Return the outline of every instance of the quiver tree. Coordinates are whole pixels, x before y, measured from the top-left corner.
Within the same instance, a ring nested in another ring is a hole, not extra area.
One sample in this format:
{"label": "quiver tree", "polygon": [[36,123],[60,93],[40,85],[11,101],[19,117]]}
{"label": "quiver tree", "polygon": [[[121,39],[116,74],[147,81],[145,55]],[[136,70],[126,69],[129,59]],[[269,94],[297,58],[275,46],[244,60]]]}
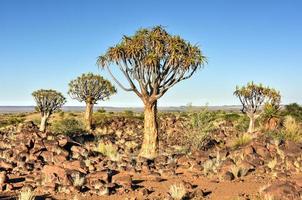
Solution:
{"label": "quiver tree", "polygon": [[[206,62],[206,58],[202,53],[198,46],[191,44],[178,36],[170,35],[160,26],[157,26],[151,29],[142,29],[138,31],[132,36],[124,36],[120,43],[108,49],[106,53],[98,58],[98,65],[103,68],[106,68],[118,85],[123,89],[127,91],[132,91],[141,99],[144,104],[144,138],[140,153],[140,157],[153,158],[156,156],[158,145],[157,102],[159,98],[163,96],[169,89],[179,82],[189,78]],[[115,64],[123,74],[129,83],[129,88],[123,85],[115,78],[110,69],[111,64]]]}
{"label": "quiver tree", "polygon": [[281,97],[279,92],[272,88],[266,87],[261,84],[254,84],[253,82],[249,83],[245,86],[239,87],[237,85],[234,95],[237,96],[242,104],[242,112],[246,114],[249,117],[250,121],[248,131],[250,133],[254,132],[256,119],[264,112],[264,106],[266,106],[270,105],[277,108],[277,106],[278,108],[280,103]]}
{"label": "quiver tree", "polygon": [[87,130],[90,130],[92,125],[92,121],[93,107],[97,102],[101,100],[102,101],[109,99],[110,98],[108,97],[117,92],[115,88],[109,81],[105,79],[101,76],[92,74],[93,73],[89,73],[87,74],[83,74],[79,77],[77,79],[73,80],[69,83],[69,91],[68,93],[71,97],[72,98],[77,100],[81,102],[86,102],[85,121]]}
{"label": "quiver tree", "polygon": [[34,91],[32,94],[37,105],[36,106],[36,110],[41,113],[41,120],[40,131],[44,132],[46,129],[47,124],[48,120],[52,113],[58,110],[62,107],[62,105],[66,103],[66,99],[65,98],[61,93],[54,90],[46,90],[42,89],[40,90]]}

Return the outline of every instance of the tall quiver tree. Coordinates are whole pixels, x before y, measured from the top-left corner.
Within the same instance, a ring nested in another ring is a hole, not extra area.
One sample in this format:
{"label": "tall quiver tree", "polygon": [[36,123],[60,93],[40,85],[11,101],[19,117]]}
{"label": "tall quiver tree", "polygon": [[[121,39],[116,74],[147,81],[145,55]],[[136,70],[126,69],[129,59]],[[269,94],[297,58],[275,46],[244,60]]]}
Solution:
{"label": "tall quiver tree", "polygon": [[87,74],[83,74],[79,77],[69,83],[69,91],[68,93],[71,97],[72,98],[77,100],[81,102],[86,102],[85,121],[87,130],[91,130],[92,122],[93,107],[97,102],[101,100],[103,101],[109,99],[109,98],[112,94],[116,93],[116,89],[115,88],[109,81],[105,79],[101,76],[92,74],[93,73],[89,73]]}
{"label": "tall quiver tree", "polygon": [[[167,33],[161,26],[157,26],[150,29],[140,29],[132,36],[124,36],[121,42],[115,46],[109,48],[107,52],[99,57],[97,62],[99,66],[108,70],[110,74],[120,87],[127,91],[132,91],[141,99],[144,104],[144,138],[140,153],[140,156],[147,158],[155,158],[158,148],[158,134],[157,111],[157,100],[161,97],[172,87],[179,82],[189,78],[206,62],[206,58],[202,53],[198,46],[191,44],[178,36],[174,36]],[[116,64],[129,83],[129,87],[125,87],[115,78],[110,69],[111,64]]]}
{"label": "tall quiver tree", "polygon": [[41,113],[41,120],[40,131],[45,132],[48,120],[52,113],[53,113],[58,110],[66,103],[66,99],[65,98],[61,93],[54,90],[49,90],[39,89],[41,90],[34,91],[32,94],[37,105],[36,106],[36,110]]}
{"label": "tall quiver tree", "polygon": [[264,106],[266,106],[269,104],[275,107],[279,107],[281,99],[280,92],[272,88],[266,87],[261,84],[254,84],[252,81],[245,86],[239,87],[237,85],[234,95],[237,96],[242,104],[242,111],[245,115],[246,113],[250,120],[249,125],[248,132],[251,133],[255,131],[255,122],[257,118],[263,114],[264,110]]}

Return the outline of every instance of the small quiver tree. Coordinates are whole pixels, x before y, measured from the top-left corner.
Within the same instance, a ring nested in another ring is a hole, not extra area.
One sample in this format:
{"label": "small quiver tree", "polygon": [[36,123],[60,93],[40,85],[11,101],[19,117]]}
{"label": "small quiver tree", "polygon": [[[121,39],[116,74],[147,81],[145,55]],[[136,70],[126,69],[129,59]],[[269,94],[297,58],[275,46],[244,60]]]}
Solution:
{"label": "small quiver tree", "polygon": [[92,74],[93,73],[89,73],[87,74],[83,74],[79,77],[69,83],[69,90],[68,94],[74,99],[78,100],[80,102],[85,102],[86,104],[86,109],[84,118],[85,118],[86,129],[91,131],[92,122],[93,106],[99,101],[103,101],[109,99],[109,98],[112,94],[116,93],[116,89],[115,88],[109,81],[105,79],[101,76]]}
{"label": "small quiver tree", "polygon": [[[106,68],[110,74],[120,87],[127,91],[132,91],[141,99],[144,104],[144,138],[140,153],[140,156],[147,158],[153,158],[157,155],[158,143],[157,103],[158,99],[164,95],[168,90],[180,81],[190,78],[206,61],[205,57],[202,53],[198,46],[191,44],[180,37],[171,35],[164,30],[160,25],[150,29],[142,29],[138,31],[132,36],[124,36],[121,42],[115,46],[109,48],[107,52],[98,58],[98,65],[103,68]],[[129,84],[129,88],[120,83],[118,79],[114,77],[110,69],[111,64],[115,64],[125,77]]]}
{"label": "small quiver tree", "polygon": [[33,92],[32,95],[33,96],[36,103],[36,110],[41,113],[41,120],[40,131],[45,132],[48,120],[52,113],[53,113],[58,110],[66,103],[66,99],[65,98],[61,93],[54,90],[46,90],[42,89]]}
{"label": "small quiver tree", "polygon": [[275,108],[279,107],[281,98],[279,91],[276,91],[275,89],[263,86],[262,84],[254,84],[252,81],[245,86],[239,87],[237,85],[234,95],[238,97],[243,107],[242,108],[242,112],[248,116],[250,120],[249,125],[248,132],[251,133],[255,131],[255,122],[257,118],[263,114],[265,105],[266,106],[272,106]]}

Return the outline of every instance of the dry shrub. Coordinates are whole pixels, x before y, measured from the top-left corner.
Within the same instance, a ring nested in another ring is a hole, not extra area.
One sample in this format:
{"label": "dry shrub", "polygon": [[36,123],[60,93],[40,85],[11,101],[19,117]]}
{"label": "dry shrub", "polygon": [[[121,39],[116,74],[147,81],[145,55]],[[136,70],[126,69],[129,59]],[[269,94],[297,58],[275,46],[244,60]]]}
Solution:
{"label": "dry shrub", "polygon": [[283,127],[281,131],[281,135],[285,141],[286,140],[297,142],[301,142],[302,140],[302,133],[300,124],[297,123],[295,119],[291,116],[286,116],[283,125]]}

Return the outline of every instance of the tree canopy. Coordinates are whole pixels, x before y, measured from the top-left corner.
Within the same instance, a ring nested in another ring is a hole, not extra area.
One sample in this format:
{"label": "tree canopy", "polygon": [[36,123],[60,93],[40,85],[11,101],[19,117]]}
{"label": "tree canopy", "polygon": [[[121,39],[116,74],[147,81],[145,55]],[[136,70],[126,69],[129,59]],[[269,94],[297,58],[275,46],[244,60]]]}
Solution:
{"label": "tree canopy", "polygon": [[49,90],[39,89],[41,90],[34,91],[32,94],[37,105],[36,106],[36,110],[42,113],[40,114],[43,115],[49,115],[56,111],[62,107],[62,105],[66,103],[66,99],[65,98],[61,93],[54,90]]}
{"label": "tree canopy", "polygon": [[190,78],[198,68],[204,65],[207,60],[197,45],[193,45],[183,39],[179,36],[173,36],[166,32],[162,26],[157,26],[150,29],[140,29],[132,36],[124,36],[121,42],[114,46],[109,48],[105,54],[99,57],[97,62],[99,66],[106,67],[111,75],[113,76],[108,66],[112,63],[116,64],[128,80],[130,87],[123,86],[115,77],[115,81],[126,91],[134,91],[144,102],[148,101],[152,103],[165,94],[167,90],[180,81]]}
{"label": "tree canopy", "polygon": [[77,79],[73,80],[69,83],[69,90],[68,94],[74,99],[79,100],[77,101],[83,102],[83,101],[87,103],[95,104],[100,100],[105,100],[109,98],[112,94],[116,93],[116,89],[115,88],[110,82],[99,75],[95,75],[91,73],[86,73],[88,74],[83,74],[79,77]]}
{"label": "tree canopy", "polygon": [[256,84],[252,82],[251,82],[244,86],[241,87],[237,86],[234,95],[238,97],[243,106],[242,111],[244,113],[259,114],[262,105],[269,104],[273,106],[279,106],[281,98],[279,91],[276,90],[272,88],[266,87],[261,84]]}

